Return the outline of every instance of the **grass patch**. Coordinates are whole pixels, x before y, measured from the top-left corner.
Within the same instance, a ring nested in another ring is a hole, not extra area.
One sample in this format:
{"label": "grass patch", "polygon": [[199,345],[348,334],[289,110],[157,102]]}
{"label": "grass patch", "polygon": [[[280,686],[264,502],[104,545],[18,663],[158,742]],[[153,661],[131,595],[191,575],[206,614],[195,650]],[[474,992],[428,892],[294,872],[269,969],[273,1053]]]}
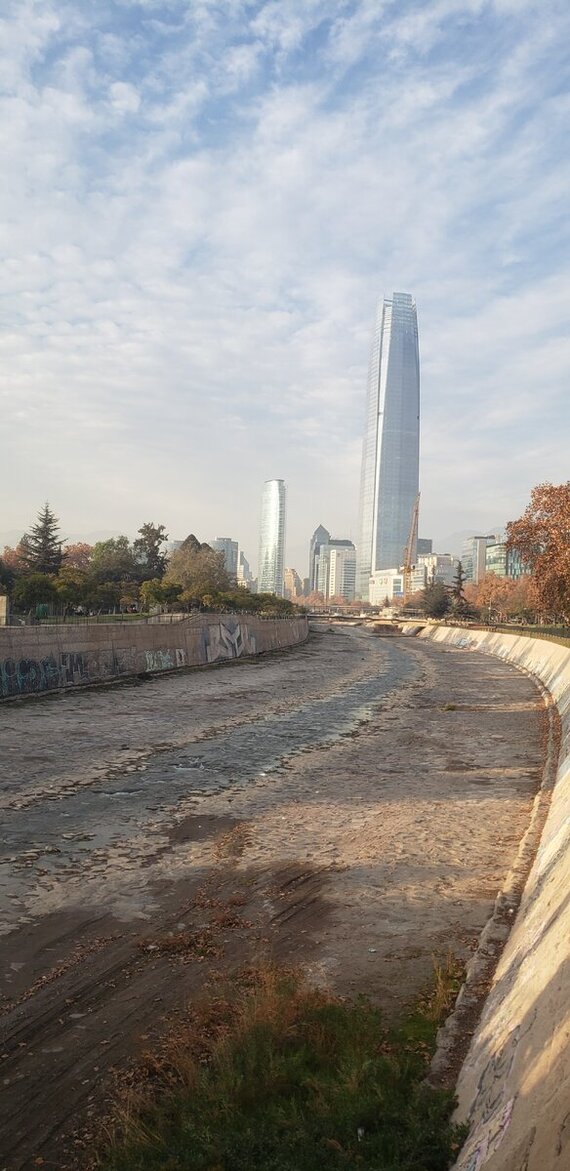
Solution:
{"label": "grass patch", "polygon": [[384,1028],[379,1010],[363,999],[347,1002],[322,989],[309,988],[297,973],[267,967],[245,973],[230,988],[211,996],[166,1043],[162,1053],[148,1058],[145,1079],[125,1106],[99,1165],[107,1171],[349,1171],[446,1171],[455,1157],[464,1133],[450,1123],[453,1095],[425,1084],[438,1022],[449,1008],[457,987],[457,972],[452,968],[438,969],[434,989],[395,1031]]}

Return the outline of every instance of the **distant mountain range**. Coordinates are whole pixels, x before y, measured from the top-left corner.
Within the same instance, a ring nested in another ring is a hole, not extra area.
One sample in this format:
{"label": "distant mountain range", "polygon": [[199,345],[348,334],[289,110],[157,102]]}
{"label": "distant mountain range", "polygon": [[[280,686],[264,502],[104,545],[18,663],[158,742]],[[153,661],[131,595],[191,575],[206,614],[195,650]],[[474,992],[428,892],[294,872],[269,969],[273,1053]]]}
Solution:
{"label": "distant mountain range", "polygon": [[435,553],[447,553],[460,558],[464,542],[470,538],[470,537],[491,534],[501,537],[504,533],[504,523],[492,526],[486,530],[482,529],[473,529],[456,531],[440,539],[434,539],[433,548]]}
{"label": "distant mountain range", "polygon": [[[92,545],[99,541],[102,541],[117,537],[121,534],[120,530],[102,530],[85,533],[67,533],[62,529],[65,544],[74,544],[78,542],[84,542]],[[0,553],[4,546],[15,547],[18,543],[23,535],[23,531],[17,530],[8,530],[0,533]]]}
{"label": "distant mountain range", "polygon": [[[441,538],[433,538],[433,548],[435,553],[448,553],[457,557],[461,555],[463,544],[470,537],[477,535],[485,535],[481,528],[456,531]],[[73,544],[79,542],[85,542],[92,545],[99,541],[102,541],[117,537],[122,534],[120,530],[100,530],[83,533],[66,533],[62,529],[66,544]],[[0,533],[0,555],[4,546],[15,547],[24,533],[18,530],[7,530]],[[491,527],[487,532],[501,535],[504,531],[504,523]]]}

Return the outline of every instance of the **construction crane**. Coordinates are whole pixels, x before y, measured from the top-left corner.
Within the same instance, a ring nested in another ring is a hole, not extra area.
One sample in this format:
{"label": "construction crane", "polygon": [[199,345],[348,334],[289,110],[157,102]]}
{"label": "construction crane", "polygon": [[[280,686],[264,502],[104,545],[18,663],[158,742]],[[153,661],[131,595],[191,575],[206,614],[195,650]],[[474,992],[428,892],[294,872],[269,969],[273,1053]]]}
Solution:
{"label": "construction crane", "polygon": [[416,546],[418,531],[419,512],[420,492],[416,497],[412,511],[411,520],[408,538],[404,551],[403,576],[403,584],[404,604],[406,603],[411,592],[411,574],[414,567],[413,560]]}

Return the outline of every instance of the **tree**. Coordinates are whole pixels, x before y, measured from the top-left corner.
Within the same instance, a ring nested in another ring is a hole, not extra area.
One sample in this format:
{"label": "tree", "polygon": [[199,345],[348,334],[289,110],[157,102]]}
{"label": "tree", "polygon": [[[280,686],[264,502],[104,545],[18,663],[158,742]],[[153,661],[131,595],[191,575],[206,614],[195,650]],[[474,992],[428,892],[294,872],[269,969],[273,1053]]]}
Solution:
{"label": "tree", "polygon": [[462,615],[466,613],[468,606],[464,590],[466,578],[461,561],[459,561],[457,567],[450,591],[450,597],[451,607],[455,614]]}
{"label": "tree", "polygon": [[516,593],[517,585],[513,579],[499,576],[489,571],[477,585],[477,603],[483,619],[505,621],[511,609],[512,601]]}
{"label": "tree", "polygon": [[408,596],[407,600],[404,604],[403,599],[401,599],[402,616],[416,616],[418,612],[422,610],[423,604],[423,591],[419,590]]}
{"label": "tree", "polygon": [[535,622],[537,618],[536,611],[536,593],[533,580],[530,575],[524,575],[514,581],[514,586],[512,594],[509,600],[509,616],[525,622]]}
{"label": "tree", "polygon": [[89,576],[83,571],[66,564],[62,568],[54,584],[58,599],[62,605],[65,613],[69,608],[74,608],[87,603],[87,599],[90,589]]}
{"label": "tree", "polygon": [[201,543],[194,534],[189,534],[181,543],[178,551],[182,550],[196,553],[205,550],[212,549],[206,542]]}
{"label": "tree", "polygon": [[10,592],[13,588],[15,577],[15,573],[12,567],[6,563],[4,559],[0,557],[0,594],[5,594]]}
{"label": "tree", "polygon": [[184,592],[181,600],[189,604],[194,601],[199,602],[206,596],[230,591],[232,583],[224,565],[224,553],[214,551],[206,544],[200,544],[192,533],[171,556],[164,579],[167,583],[180,585]]}
{"label": "tree", "polygon": [[121,611],[127,612],[138,609],[139,597],[139,584],[134,582],[124,581],[120,585],[120,593],[119,602]]}
{"label": "tree", "polygon": [[14,588],[13,597],[16,608],[22,611],[30,611],[40,605],[50,606],[56,599],[56,590],[53,577],[42,573],[31,573],[21,577],[16,583]]}
{"label": "tree", "polygon": [[104,582],[96,586],[89,595],[89,604],[91,608],[97,611],[109,612],[114,610],[119,606],[121,594],[121,586],[114,582]]}
{"label": "tree", "polygon": [[237,588],[222,594],[216,599],[219,603],[220,609],[236,612],[255,613],[258,608],[258,595],[252,594],[249,590],[241,588]]}
{"label": "tree", "polygon": [[25,567],[23,557],[21,543],[15,548],[5,545],[2,556],[2,560],[5,566],[15,574],[24,571]]}
{"label": "tree", "polygon": [[20,544],[20,553],[25,569],[29,572],[44,574],[57,574],[63,561],[62,540],[59,536],[59,521],[51,511],[47,501],[43,509],[39,512],[36,524],[22,538]]}
{"label": "tree", "polygon": [[171,605],[177,601],[182,591],[182,587],[176,583],[169,583],[157,578],[144,581],[142,584],[139,592],[140,600],[144,609],[148,610],[151,605]]}
{"label": "tree", "polygon": [[66,545],[64,549],[64,555],[65,567],[76,569],[82,571],[88,571],[91,566],[93,548],[90,544],[83,542]]}
{"label": "tree", "polygon": [[570,618],[570,481],[559,485],[544,483],[532,489],[530,502],[521,518],[507,524],[507,547],[518,554],[523,565],[530,570],[533,581],[533,590],[538,607],[554,616],[561,615],[567,622]]}
{"label": "tree", "polygon": [[321,591],[314,590],[308,594],[304,600],[304,604],[309,610],[314,609],[322,609],[325,605],[324,596]]}
{"label": "tree", "polygon": [[421,594],[421,607],[423,611],[427,616],[437,618],[443,617],[448,611],[450,607],[450,600],[449,593],[445,585],[440,582],[435,582],[424,589]]}
{"label": "tree", "polygon": [[457,601],[463,600],[465,596],[464,593],[464,589],[466,578],[461,561],[459,560],[451,588],[451,597]]}
{"label": "tree", "polygon": [[336,608],[343,608],[346,604],[346,599],[341,595],[333,595],[329,597],[328,602],[329,606]]}
{"label": "tree", "polygon": [[141,580],[141,567],[127,536],[122,535],[118,537],[96,543],[93,548],[90,568],[91,574],[97,583],[103,583]]}
{"label": "tree", "polygon": [[255,595],[256,605],[256,611],[268,616],[285,617],[293,616],[298,612],[294,604],[290,600],[283,598],[271,593],[262,593]]}
{"label": "tree", "polygon": [[138,531],[140,535],[134,542],[134,549],[145,569],[145,573],[152,578],[163,578],[167,563],[167,556],[163,548],[168,538],[164,525],[155,525],[151,522],[146,522]]}

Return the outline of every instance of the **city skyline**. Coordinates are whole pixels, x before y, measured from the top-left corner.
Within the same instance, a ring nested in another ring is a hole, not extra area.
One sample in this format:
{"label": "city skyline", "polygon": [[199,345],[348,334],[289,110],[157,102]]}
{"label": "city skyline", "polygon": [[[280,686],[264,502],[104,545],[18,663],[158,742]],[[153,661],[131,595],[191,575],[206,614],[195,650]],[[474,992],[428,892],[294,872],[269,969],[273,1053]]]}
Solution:
{"label": "city skyline", "polygon": [[308,534],[322,518],[355,543],[363,400],[372,307],[379,293],[411,288],[422,311],[422,527],[440,549],[454,531],[488,533],[523,511],[533,483],[567,479],[568,370],[567,305],[570,298],[564,96],[570,23],[568,4],[553,0],[546,8],[528,0],[404,0],[373,5],[361,0],[208,5],[110,0],[83,6],[75,0],[5,1],[1,18],[6,67],[0,99],[4,125],[0,255],[3,296],[0,330],[3,408],[0,460],[7,485],[0,526],[10,543],[27,528],[47,497],[68,534],[134,532],[147,516],[164,522],[170,535],[233,533],[254,560],[260,484],[277,471],[289,485],[289,560],[304,567]]}
{"label": "city skyline", "polygon": [[[63,543],[65,546],[84,541],[93,546],[97,542],[104,541],[126,535],[129,540],[134,540],[138,534],[117,529],[102,529],[89,532],[84,531],[70,532]],[[245,562],[246,572],[250,573],[250,566],[258,571],[258,567],[255,558],[259,556],[259,524],[258,529],[255,556],[251,555],[251,550],[245,548],[239,538],[211,538],[205,541],[213,548],[223,552],[217,542],[229,540],[238,547],[238,578],[240,562]],[[434,552],[450,553],[460,559],[467,542],[473,540],[476,530],[459,530],[442,541]],[[0,559],[2,546],[14,547],[23,535],[23,530],[17,529],[0,533]],[[288,558],[290,564],[284,568],[291,568],[300,574],[301,579],[311,576],[305,574],[307,554],[301,550],[296,562],[292,558]],[[434,544],[433,540],[418,538],[418,553],[431,552],[431,548]],[[184,537],[179,536],[174,538],[169,534],[167,545],[169,552],[179,547]],[[502,523],[493,526],[496,532],[501,534],[506,526]],[[315,532],[323,531],[331,541],[330,533],[320,524]],[[333,538],[331,543],[345,544],[349,538],[338,542]],[[30,518],[27,529],[36,518]],[[420,549],[420,545],[429,547]],[[256,573],[251,574],[256,580]]]}
{"label": "city skyline", "polygon": [[[379,302],[371,346],[367,390],[359,505],[358,555],[356,589],[358,597],[368,601],[370,576],[377,571],[396,568],[403,564],[419,487],[420,379],[418,331],[416,303],[409,293],[396,293]],[[410,553],[415,561],[414,547]]]}

